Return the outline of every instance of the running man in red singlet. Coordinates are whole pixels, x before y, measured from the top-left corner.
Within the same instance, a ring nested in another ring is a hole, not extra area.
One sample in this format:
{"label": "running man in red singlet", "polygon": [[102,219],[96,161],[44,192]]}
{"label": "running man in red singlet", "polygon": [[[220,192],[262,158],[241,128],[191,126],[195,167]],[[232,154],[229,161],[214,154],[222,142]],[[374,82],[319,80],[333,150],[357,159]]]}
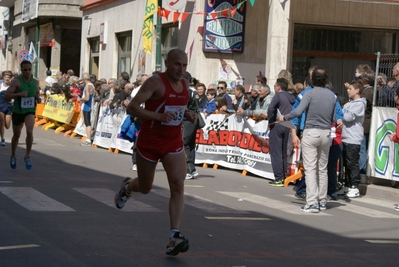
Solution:
{"label": "running man in red singlet", "polygon": [[[189,242],[179,231],[184,209],[184,184],[186,173],[186,156],[184,150],[181,125],[184,117],[194,123],[197,115],[186,110],[187,103],[189,99],[188,90],[188,82],[183,78],[187,65],[187,55],[183,50],[174,49],[169,52],[165,61],[166,71],[152,76],[146,80],[127,108],[127,113],[142,119],[140,132],[136,143],[137,155],[137,176],[135,179],[127,178],[123,181],[119,192],[115,196],[114,200],[117,208],[121,210],[133,192],[149,193],[152,188],[157,162],[161,160],[167,175],[171,194],[169,204],[170,227],[171,229],[169,242],[166,248],[166,254],[174,256],[181,252],[186,252],[189,247]],[[145,109],[139,106],[145,102]]]}

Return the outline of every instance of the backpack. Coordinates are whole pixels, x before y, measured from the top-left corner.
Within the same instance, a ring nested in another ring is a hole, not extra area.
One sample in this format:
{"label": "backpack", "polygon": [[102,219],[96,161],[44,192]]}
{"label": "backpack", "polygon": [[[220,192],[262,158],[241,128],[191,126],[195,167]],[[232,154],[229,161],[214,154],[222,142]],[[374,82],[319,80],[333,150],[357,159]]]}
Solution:
{"label": "backpack", "polygon": [[122,138],[131,142],[135,142],[139,133],[140,127],[140,123],[134,120],[135,119],[131,116],[127,116],[124,121],[121,127],[121,130],[120,135]]}

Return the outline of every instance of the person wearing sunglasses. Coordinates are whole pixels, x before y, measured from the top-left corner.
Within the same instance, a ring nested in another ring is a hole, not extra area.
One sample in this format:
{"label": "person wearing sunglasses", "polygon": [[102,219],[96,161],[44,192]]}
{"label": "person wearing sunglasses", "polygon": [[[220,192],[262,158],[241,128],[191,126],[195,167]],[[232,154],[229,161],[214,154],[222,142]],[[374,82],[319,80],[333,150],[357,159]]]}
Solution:
{"label": "person wearing sunglasses", "polygon": [[31,170],[32,168],[32,163],[30,158],[30,154],[33,142],[33,131],[35,120],[36,104],[41,102],[39,91],[40,90],[38,81],[33,78],[32,73],[32,63],[29,61],[22,61],[20,65],[22,72],[22,74],[13,79],[9,87],[4,94],[4,98],[9,100],[14,99],[14,103],[12,111],[12,121],[13,135],[11,145],[11,150],[10,165],[12,169],[16,169],[17,165],[16,150],[23,126],[25,125],[26,129],[26,150],[24,158],[26,169]]}

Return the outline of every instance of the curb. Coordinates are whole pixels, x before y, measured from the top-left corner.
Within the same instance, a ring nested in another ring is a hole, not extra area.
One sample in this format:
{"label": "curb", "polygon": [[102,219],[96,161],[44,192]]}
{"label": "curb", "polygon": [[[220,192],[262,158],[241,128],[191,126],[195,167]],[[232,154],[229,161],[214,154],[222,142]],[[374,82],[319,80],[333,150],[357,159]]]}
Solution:
{"label": "curb", "polygon": [[374,178],[370,177],[369,182],[369,184],[359,184],[359,188],[360,194],[368,197],[377,198],[394,202],[399,202],[399,189],[393,187],[390,180]]}

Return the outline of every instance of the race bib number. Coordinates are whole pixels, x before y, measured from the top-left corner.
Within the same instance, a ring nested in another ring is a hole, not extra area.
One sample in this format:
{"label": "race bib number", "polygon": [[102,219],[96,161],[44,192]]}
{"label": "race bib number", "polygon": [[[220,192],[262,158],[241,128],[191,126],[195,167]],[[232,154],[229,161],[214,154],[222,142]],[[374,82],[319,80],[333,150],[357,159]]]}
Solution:
{"label": "race bib number", "polygon": [[34,97],[22,97],[21,100],[21,108],[34,108],[35,106],[35,101]]}
{"label": "race bib number", "polygon": [[183,120],[186,107],[184,106],[165,106],[164,113],[168,113],[167,112],[176,114],[175,115],[175,118],[169,122],[164,122],[161,124],[171,126],[176,126],[180,125]]}

